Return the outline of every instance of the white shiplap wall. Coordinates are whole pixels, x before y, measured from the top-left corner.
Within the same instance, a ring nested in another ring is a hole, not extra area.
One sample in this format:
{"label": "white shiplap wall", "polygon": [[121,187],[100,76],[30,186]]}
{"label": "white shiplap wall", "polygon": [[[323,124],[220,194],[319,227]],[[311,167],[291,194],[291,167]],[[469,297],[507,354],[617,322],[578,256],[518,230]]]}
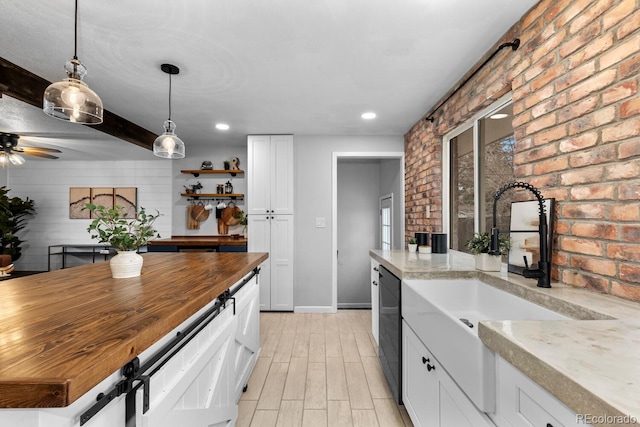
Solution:
{"label": "white shiplap wall", "polygon": [[138,205],[150,211],[159,210],[163,216],[158,219],[155,225],[162,237],[170,237],[173,211],[172,185],[173,181],[173,166],[171,161],[160,159],[144,161],[28,161],[20,167],[7,170],[7,186],[10,190],[9,196],[34,199],[37,213],[28,221],[26,228],[17,235],[25,241],[22,246],[22,256],[15,264],[16,270],[29,271],[47,271],[48,246],[58,244],[96,244],[97,240],[92,240],[86,230],[91,220],[69,219],[69,187],[137,187]]}

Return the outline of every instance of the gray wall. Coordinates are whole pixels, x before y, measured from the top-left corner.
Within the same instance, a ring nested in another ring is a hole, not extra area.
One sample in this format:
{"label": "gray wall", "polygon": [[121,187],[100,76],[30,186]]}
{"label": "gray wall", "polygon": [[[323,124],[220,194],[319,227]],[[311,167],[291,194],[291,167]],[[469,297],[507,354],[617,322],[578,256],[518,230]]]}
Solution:
{"label": "gray wall", "polygon": [[338,308],[361,308],[370,306],[371,300],[369,262],[369,250],[378,247],[380,238],[379,215],[380,181],[380,160],[353,160],[339,159],[337,165],[337,203],[338,221],[337,228],[338,239],[337,294]]}
{"label": "gray wall", "polygon": [[[332,255],[332,236],[331,232],[332,202],[332,152],[404,152],[404,136],[371,136],[367,137],[333,136],[314,136],[294,135],[295,185],[295,207],[294,306],[300,310],[332,307]],[[326,217],[326,228],[315,228],[315,217]]]}

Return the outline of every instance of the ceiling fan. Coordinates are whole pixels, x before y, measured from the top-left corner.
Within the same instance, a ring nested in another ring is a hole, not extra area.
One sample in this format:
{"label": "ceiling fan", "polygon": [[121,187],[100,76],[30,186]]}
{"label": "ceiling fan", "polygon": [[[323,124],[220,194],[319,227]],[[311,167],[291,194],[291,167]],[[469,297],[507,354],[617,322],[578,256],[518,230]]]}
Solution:
{"label": "ceiling fan", "polygon": [[0,164],[3,168],[8,163],[15,165],[22,165],[25,161],[21,154],[50,159],[57,159],[58,157],[49,153],[61,153],[61,151],[57,149],[46,148],[42,147],[19,147],[18,144],[20,138],[19,134],[0,132],[0,160]]}

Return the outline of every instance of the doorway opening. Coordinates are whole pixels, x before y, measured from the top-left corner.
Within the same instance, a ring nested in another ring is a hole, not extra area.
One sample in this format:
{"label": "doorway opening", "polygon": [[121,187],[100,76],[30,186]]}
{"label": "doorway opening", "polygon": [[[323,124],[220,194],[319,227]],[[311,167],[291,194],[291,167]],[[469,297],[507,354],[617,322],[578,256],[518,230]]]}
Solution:
{"label": "doorway opening", "polygon": [[[404,233],[404,152],[368,152],[348,153],[334,152],[332,166],[332,309],[334,313],[339,308],[369,308],[371,304],[370,271],[370,259],[369,250],[383,248],[383,237],[387,248],[394,249],[402,249],[402,237]],[[386,215],[383,222],[383,210]]]}

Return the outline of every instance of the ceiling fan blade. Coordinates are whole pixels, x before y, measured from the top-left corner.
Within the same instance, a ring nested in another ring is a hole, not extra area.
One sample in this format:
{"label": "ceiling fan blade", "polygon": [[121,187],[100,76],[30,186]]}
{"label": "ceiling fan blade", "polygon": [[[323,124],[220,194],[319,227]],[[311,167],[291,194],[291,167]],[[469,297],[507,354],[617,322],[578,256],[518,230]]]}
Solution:
{"label": "ceiling fan blade", "polygon": [[28,155],[31,156],[44,158],[51,159],[58,159],[58,157],[49,154],[36,152],[23,152],[22,154]]}
{"label": "ceiling fan blade", "polygon": [[34,153],[61,153],[61,151],[57,149],[48,148],[40,147],[16,147],[21,149],[20,151],[24,152],[25,154]]}

